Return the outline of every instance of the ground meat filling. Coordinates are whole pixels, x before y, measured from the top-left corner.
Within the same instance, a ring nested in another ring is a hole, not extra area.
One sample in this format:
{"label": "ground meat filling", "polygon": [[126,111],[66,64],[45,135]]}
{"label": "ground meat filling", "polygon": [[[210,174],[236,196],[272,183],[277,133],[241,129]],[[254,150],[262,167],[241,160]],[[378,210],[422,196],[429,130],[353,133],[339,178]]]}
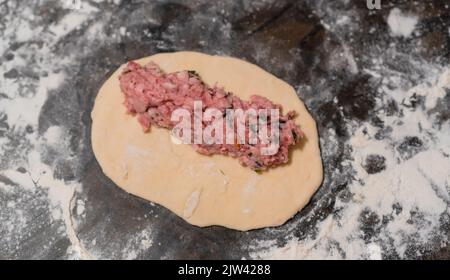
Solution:
{"label": "ground meat filling", "polygon": [[[179,108],[188,109],[194,116],[194,101],[202,101],[202,112],[209,108],[215,108],[223,113],[224,127],[226,123],[226,109],[240,109],[244,111],[248,109],[279,109],[279,143],[278,150],[273,155],[264,155],[260,150],[268,145],[263,143],[251,144],[247,140],[244,145],[237,141],[233,144],[192,144],[195,150],[202,154],[209,155],[218,154],[227,155],[238,159],[241,164],[257,171],[265,170],[288,162],[288,150],[302,139],[303,133],[293,120],[295,116],[295,111],[288,112],[285,116],[281,114],[281,106],[273,103],[266,98],[256,95],[251,96],[249,101],[245,101],[217,86],[210,87],[203,83],[198,74],[193,71],[183,71],[165,74],[156,63],[152,63],[142,66],[134,62],[129,62],[120,77],[120,87],[125,96],[125,105],[128,113],[135,115],[145,131],[149,130],[152,125],[163,128],[172,129],[179,123],[171,121],[172,112]],[[271,123],[270,116],[266,121],[269,132]],[[250,127],[246,127],[245,131],[247,139]],[[203,128],[211,123],[202,121]],[[236,124],[233,129],[238,129]]]}

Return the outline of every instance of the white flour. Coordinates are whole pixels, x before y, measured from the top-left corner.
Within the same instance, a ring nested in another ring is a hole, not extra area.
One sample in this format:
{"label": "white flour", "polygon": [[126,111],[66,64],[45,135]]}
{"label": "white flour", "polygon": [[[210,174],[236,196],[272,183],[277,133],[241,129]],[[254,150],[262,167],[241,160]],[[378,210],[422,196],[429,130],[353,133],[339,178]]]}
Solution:
{"label": "white flour", "polygon": [[[82,1],[83,9],[71,11],[44,30],[40,27],[34,27],[33,21],[38,20],[34,15],[35,10],[32,4],[20,12],[21,18],[9,13],[4,16],[9,25],[1,30],[0,58],[9,53],[10,46],[15,42],[24,43],[14,53],[13,59],[0,61],[0,121],[5,115],[11,137],[0,137],[0,197],[8,199],[0,202],[3,208],[3,201],[6,207],[0,211],[0,258],[16,258],[15,254],[23,244],[24,240],[30,240],[36,232],[40,233],[33,223],[36,216],[45,223],[38,227],[56,228],[59,236],[43,237],[43,241],[48,243],[43,245],[42,255],[29,255],[30,258],[46,257],[45,253],[60,239],[67,238],[70,243],[65,258],[76,259],[90,259],[100,256],[106,258],[112,257],[87,250],[76,234],[77,222],[75,218],[82,219],[86,217],[86,204],[82,199],[75,200],[77,192],[82,192],[82,187],[80,182],[59,180],[55,176],[55,166],[48,166],[41,158],[51,151],[56,152],[62,158],[71,158],[67,131],[61,126],[51,126],[40,136],[38,132],[38,121],[43,106],[51,94],[57,94],[68,78],[64,69],[74,63],[76,54],[58,54],[55,49],[60,40],[72,32],[76,32],[81,27],[96,16],[99,11],[86,1]],[[152,244],[150,232],[146,231],[139,235],[140,240],[130,241],[127,248],[131,250],[131,254],[137,254],[142,250],[148,249]],[[98,39],[103,34],[102,25],[94,24],[86,32],[86,37]],[[16,1],[9,1],[5,4],[12,11],[18,8]],[[38,61],[29,69],[29,60]],[[43,41],[42,45],[31,43],[35,41]],[[17,144],[15,139],[21,139],[21,144]],[[114,4],[120,4],[120,1],[115,0]],[[22,73],[33,73],[28,75]]]}
{"label": "white flour", "polygon": [[[69,133],[63,126],[53,125],[39,132],[39,116],[47,99],[64,90],[64,84],[71,80],[66,70],[70,67],[79,67],[79,56],[92,52],[97,47],[119,42],[130,34],[132,28],[118,28],[105,36],[106,21],[94,21],[104,13],[93,5],[97,3],[121,4],[120,0],[82,1],[82,10],[69,10],[44,29],[37,9],[48,9],[37,5],[18,5],[19,1],[0,1],[0,5],[7,5],[10,11],[21,9],[19,17],[0,8],[0,15],[9,25],[0,27],[0,134],[0,160],[0,258],[44,258],[65,242],[69,243],[63,258],[138,258],[153,246],[152,229],[142,227],[130,240],[120,240],[101,248],[102,239],[97,237],[86,241],[77,234],[78,225],[90,215],[89,201],[79,195],[83,190],[80,182],[58,179],[54,166],[44,163],[44,157],[55,152],[59,158],[71,158]],[[364,72],[383,81],[378,89],[384,96],[376,100],[377,117],[393,130],[382,141],[376,138],[381,129],[365,123],[346,123],[347,130],[353,133],[348,144],[352,149],[352,158],[340,164],[355,170],[354,179],[348,186],[350,199],[337,198],[334,208],[340,211],[317,223],[318,234],[300,240],[292,235],[287,244],[281,247],[273,240],[251,244],[251,257],[277,259],[293,258],[314,259],[320,258],[337,259],[345,258],[382,259],[390,252],[405,258],[410,243],[429,244],[433,238],[441,241],[441,247],[448,246],[448,234],[439,228],[440,220],[449,216],[450,190],[450,130],[448,121],[439,125],[439,115],[433,108],[441,106],[450,86],[450,69],[436,76],[438,67],[429,70],[430,78],[411,89],[404,89],[401,74],[383,71],[386,59],[377,56],[373,61],[374,67],[370,69],[359,68],[359,60],[351,52],[351,38],[341,54],[336,53],[329,65],[347,65],[347,70],[353,74]],[[410,38],[418,26],[418,18],[396,8],[387,14],[386,23],[392,39]],[[351,8],[345,15],[331,10],[326,12],[336,16],[335,22],[322,22],[329,32],[337,33],[341,30],[358,30],[358,20]],[[16,255],[19,250],[33,240],[35,234],[44,234],[51,233],[37,253],[32,255]],[[64,53],[65,49],[60,43],[72,33],[81,32],[84,27],[83,43],[69,41],[78,48],[76,53]],[[165,32],[157,45],[162,48],[172,41],[181,49],[185,40],[182,34]],[[270,54],[264,43],[256,46],[255,59],[264,62]],[[402,116],[397,112],[389,115],[386,109],[389,99],[394,99],[402,109]],[[373,229],[361,228],[360,219],[372,221],[374,230],[378,232],[368,239],[367,232]],[[376,173],[367,170],[367,159],[378,160],[382,157]],[[229,39],[234,27],[227,21],[219,28]],[[313,213],[301,218],[286,227],[293,228],[299,223],[312,219]],[[295,70],[294,63],[277,66],[289,72]],[[406,139],[411,139],[412,145],[406,149],[398,149]],[[333,130],[325,141],[338,144]],[[147,18],[149,25],[157,25],[158,20]],[[155,34],[144,30],[149,40]],[[200,45],[212,44],[200,38]],[[425,101],[413,108],[421,97]],[[3,59],[13,53],[13,59]],[[43,223],[36,226],[35,218]],[[204,16],[202,22],[208,22],[209,18]]]}
{"label": "white flour", "polygon": [[[54,61],[65,62],[67,58],[56,58],[51,48],[60,39],[82,23],[87,19],[88,14],[71,14],[51,26],[47,32],[41,32],[41,28],[33,28],[32,21],[34,19],[32,7],[28,7],[20,14],[30,19],[30,21],[12,17],[8,18],[10,27],[3,31],[4,35],[0,44],[0,51],[3,55],[13,41],[25,42],[31,40],[43,39],[45,43],[39,50],[32,44],[18,49],[13,60],[3,63],[0,67],[0,72],[5,73],[14,69],[19,72],[30,70],[38,74],[48,73],[37,80],[33,77],[18,74],[18,78],[7,78],[2,74],[0,78],[0,92],[7,96],[0,101],[0,112],[6,115],[9,126],[13,128],[13,133],[22,134],[29,128],[33,132],[25,134],[27,148],[19,153],[17,158],[13,158],[8,149],[8,142],[2,144],[0,148],[0,155],[11,162],[5,162],[9,169],[1,168],[0,175],[7,179],[10,184],[1,183],[19,196],[16,203],[8,202],[12,209],[17,215],[10,215],[19,219],[13,219],[6,222],[7,231],[6,237],[2,239],[6,247],[14,243],[15,236],[32,235],[27,225],[32,219],[34,214],[32,209],[26,214],[21,210],[23,197],[31,196],[34,201],[43,201],[42,205],[47,204],[51,215],[50,219],[62,221],[59,231],[71,241],[75,258],[83,257],[83,250],[75,233],[70,214],[72,210],[70,202],[76,190],[81,187],[77,182],[67,183],[54,178],[54,168],[45,164],[41,160],[39,151],[44,152],[47,148],[52,146],[68,149],[62,145],[62,130],[58,127],[51,127],[43,137],[39,136],[37,130],[40,111],[50,93],[60,87],[66,77],[61,70],[63,64],[55,65]],[[29,59],[36,59],[40,61],[36,69],[27,69]],[[16,4],[10,0],[7,4],[13,9]],[[25,171],[16,171],[20,166]],[[11,250],[0,246],[0,249]],[[44,203],[45,199],[49,203]]]}
{"label": "white flour", "polygon": [[418,18],[414,16],[409,16],[402,13],[399,8],[395,8],[393,9],[392,9],[388,17],[387,22],[389,26],[393,36],[398,36],[409,37],[413,32],[418,22]]}

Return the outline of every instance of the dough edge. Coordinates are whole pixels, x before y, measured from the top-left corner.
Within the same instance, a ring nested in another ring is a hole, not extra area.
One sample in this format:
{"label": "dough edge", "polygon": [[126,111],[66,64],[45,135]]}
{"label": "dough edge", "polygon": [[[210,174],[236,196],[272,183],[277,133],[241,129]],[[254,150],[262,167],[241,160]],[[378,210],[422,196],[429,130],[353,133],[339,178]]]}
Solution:
{"label": "dough edge", "polygon": [[[298,113],[296,120],[306,135],[307,139],[301,148],[296,148],[291,154],[291,163],[272,169],[259,175],[247,168],[241,166],[236,159],[219,155],[211,157],[200,155],[187,145],[174,145],[170,140],[169,131],[153,127],[150,133],[143,133],[135,117],[126,114],[118,79],[124,64],[104,83],[97,96],[91,115],[93,121],[91,135],[93,151],[104,173],[121,188],[127,192],[165,207],[192,224],[200,227],[216,225],[243,231],[260,228],[278,226],[283,224],[305,206],[319,187],[323,179],[323,171],[316,124],[304,105],[290,85],[255,65],[235,58],[209,55],[195,52],[178,52],[157,54],[135,61],[142,65],[150,61],[156,62],[165,71],[196,70],[205,82],[211,85],[216,82],[238,96],[247,100],[252,93],[268,97],[272,102],[283,104],[283,111],[294,110]],[[191,203],[193,193],[198,198],[194,206],[186,204]],[[199,170],[191,174],[190,167]],[[177,173],[184,176],[170,176]]]}

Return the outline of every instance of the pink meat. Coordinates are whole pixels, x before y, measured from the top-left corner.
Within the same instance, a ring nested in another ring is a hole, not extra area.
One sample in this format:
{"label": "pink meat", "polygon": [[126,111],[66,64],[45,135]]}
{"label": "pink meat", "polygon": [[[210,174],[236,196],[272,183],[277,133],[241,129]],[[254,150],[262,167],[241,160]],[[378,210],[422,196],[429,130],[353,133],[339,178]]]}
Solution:
{"label": "pink meat", "polygon": [[[250,108],[257,109],[281,109],[280,105],[273,103],[265,97],[255,95],[251,96],[249,101],[245,101],[219,87],[209,87],[203,83],[198,75],[192,71],[183,71],[166,74],[162,72],[158,65],[152,62],[142,67],[134,62],[129,62],[120,77],[120,87],[125,96],[125,105],[128,113],[136,114],[139,122],[145,131],[149,130],[152,125],[169,129],[173,128],[177,123],[171,121],[171,113],[178,108],[184,108],[193,113],[194,109],[194,101],[203,101],[203,111],[209,108],[219,109],[225,116],[226,109],[241,109],[245,111]],[[218,154],[227,155],[238,159],[241,164],[257,171],[283,164],[288,162],[289,147],[294,146],[303,137],[303,133],[293,120],[296,112],[292,111],[282,116],[280,112],[279,122],[280,134],[278,151],[272,155],[261,155],[261,148],[266,146],[260,143],[253,145],[248,143],[244,144],[192,144],[195,150],[202,154],[209,155]],[[246,127],[246,138],[250,128]],[[270,131],[270,118],[267,124]],[[207,123],[203,122],[203,127],[207,127]]]}

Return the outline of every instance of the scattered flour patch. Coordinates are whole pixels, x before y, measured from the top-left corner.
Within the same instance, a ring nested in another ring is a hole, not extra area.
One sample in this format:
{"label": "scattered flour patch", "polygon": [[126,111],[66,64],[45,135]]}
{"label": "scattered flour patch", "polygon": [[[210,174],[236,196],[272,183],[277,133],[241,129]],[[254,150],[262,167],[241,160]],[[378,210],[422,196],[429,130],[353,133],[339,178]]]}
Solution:
{"label": "scattered flour patch", "polygon": [[121,36],[125,36],[126,34],[126,27],[123,27],[123,26],[119,28],[119,32]]}
{"label": "scattered flour patch", "polygon": [[34,33],[34,32],[30,26],[31,25],[27,22],[22,22],[18,27],[18,29],[16,35],[16,40],[20,42],[28,41],[29,40],[33,37]]}
{"label": "scattered flour patch", "polygon": [[0,176],[1,175],[5,177],[12,182],[13,186],[10,186],[13,188],[14,186],[22,188],[26,190],[33,191],[35,188],[35,182],[32,178],[29,173],[26,173],[20,172],[16,170],[5,170],[0,172]]}
{"label": "scattered flour patch", "polygon": [[381,248],[379,245],[372,243],[373,244],[368,244],[367,249],[368,249],[369,257],[370,260],[380,260],[382,259],[382,255]]}
{"label": "scattered flour patch", "polygon": [[47,144],[54,145],[55,145],[59,144],[61,140],[64,136],[64,132],[62,128],[63,127],[56,126],[52,126],[48,128],[44,135],[44,140],[45,140]]}
{"label": "scattered flour patch", "polygon": [[[29,125],[36,127],[38,122],[41,109],[47,99],[49,92],[59,87],[62,83],[65,77],[63,73],[53,73],[48,76],[40,79],[36,92],[33,96],[16,97],[9,99],[3,99],[0,103],[0,112],[2,112],[8,116],[8,122],[12,123],[16,126],[24,128]],[[10,92],[7,88],[5,92]]]}
{"label": "scattered flour patch", "polygon": [[147,250],[153,245],[153,241],[151,237],[151,232],[149,231],[145,231],[141,233],[141,240],[140,249],[143,250]]}
{"label": "scattered flour patch", "polygon": [[[333,208],[341,209],[338,215],[331,215],[318,224],[318,233],[314,238],[310,237],[300,240],[294,236],[284,247],[268,246],[263,241],[251,254],[252,258],[275,259],[383,259],[387,250],[394,251],[401,258],[411,257],[410,244],[426,245],[436,237],[446,241],[445,233],[439,229],[442,215],[447,215],[450,195],[450,127],[447,122],[440,129],[436,128],[434,115],[428,113],[440,98],[445,96],[442,92],[450,86],[449,69],[436,78],[431,79],[409,90],[393,89],[376,104],[380,109],[386,107],[384,103],[393,98],[403,105],[402,116],[388,114],[383,110],[376,110],[376,115],[391,131],[386,139],[377,138],[380,129],[367,123],[347,123],[348,131],[354,131],[349,141],[352,158],[342,163],[342,166],[351,166],[355,172],[353,181],[347,188],[352,195],[350,201],[337,199]],[[425,100],[432,99],[431,105],[414,107],[404,102],[420,90]],[[384,168],[379,168],[374,171],[366,169],[367,159],[374,155],[383,162]],[[362,227],[361,219],[367,219],[372,218],[374,230],[368,235]],[[377,225],[380,225],[380,231],[376,231]],[[386,224],[381,228],[383,219]],[[414,252],[419,256],[421,252]]]}
{"label": "scattered flour patch", "polygon": [[79,199],[77,200],[76,213],[79,216],[84,215],[85,211],[85,202],[83,200]]}
{"label": "scattered flour patch", "polygon": [[79,13],[78,13],[73,12],[68,14],[62,19],[58,22],[54,24],[49,27],[49,31],[55,36],[59,38],[60,38],[66,35],[80,27],[88,18],[88,15]]}
{"label": "scattered flour patch", "polygon": [[396,8],[395,8],[391,10],[389,15],[387,19],[387,22],[390,28],[392,35],[395,36],[409,37],[413,32],[418,22],[418,18],[415,16],[406,15],[402,13],[400,9]]}
{"label": "scattered flour patch", "polygon": [[36,151],[30,152],[28,169],[31,176],[37,187],[42,188],[46,190],[49,202],[50,212],[54,220],[61,220],[64,222],[65,232],[71,243],[70,251],[74,254],[70,254],[72,258],[93,259],[93,257],[85,248],[77,236],[75,228],[74,218],[72,217],[73,203],[76,191],[81,192],[81,185],[77,182],[65,182],[54,178],[53,172],[51,167],[43,163],[40,159],[40,155]]}
{"label": "scattered flour patch", "polygon": [[124,258],[129,260],[136,259],[143,253],[149,249],[153,246],[153,242],[151,229],[147,228],[137,233],[134,238],[129,241],[122,251],[123,255]]}

